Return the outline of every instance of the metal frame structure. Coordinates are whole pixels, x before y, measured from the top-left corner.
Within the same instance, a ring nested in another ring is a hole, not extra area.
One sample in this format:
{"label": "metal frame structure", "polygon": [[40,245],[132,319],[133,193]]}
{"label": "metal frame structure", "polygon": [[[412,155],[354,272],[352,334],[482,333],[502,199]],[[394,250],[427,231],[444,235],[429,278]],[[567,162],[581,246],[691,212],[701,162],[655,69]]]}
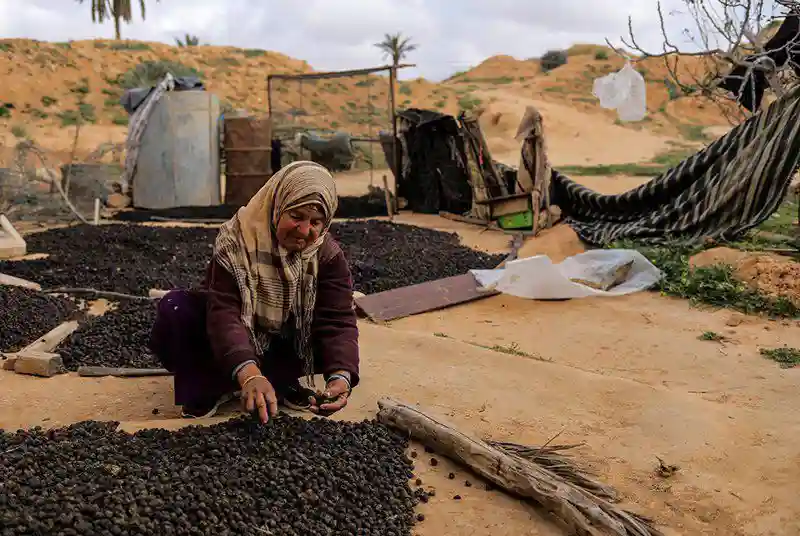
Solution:
{"label": "metal frame structure", "polygon": [[[395,88],[397,76],[397,69],[415,67],[415,64],[399,64],[397,65],[386,65],[379,67],[350,70],[322,72],[299,74],[271,74],[267,76],[267,97],[268,115],[272,115],[273,108],[272,103],[272,80],[295,80],[300,81],[340,78],[372,74],[389,71],[389,105],[391,116],[393,138],[392,143],[392,157],[396,174],[399,174],[401,169],[400,154],[398,150],[397,121],[395,94]],[[399,179],[396,175],[395,180],[395,191]],[[373,143],[380,140],[368,139]]]}

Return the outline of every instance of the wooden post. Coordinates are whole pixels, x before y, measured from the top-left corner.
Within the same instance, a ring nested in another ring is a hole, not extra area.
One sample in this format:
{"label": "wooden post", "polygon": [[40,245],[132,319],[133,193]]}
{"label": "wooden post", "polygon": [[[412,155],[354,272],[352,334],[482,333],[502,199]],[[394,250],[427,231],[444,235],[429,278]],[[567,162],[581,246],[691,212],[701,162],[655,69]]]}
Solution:
{"label": "wooden post", "polygon": [[389,93],[392,129],[392,158],[394,166],[394,172],[395,178],[393,195],[397,200],[397,190],[399,182],[399,176],[401,172],[400,152],[398,150],[398,133],[396,107],[395,90],[397,71],[397,66],[393,65],[390,70],[390,75],[389,79],[390,87]]}
{"label": "wooden post", "polygon": [[394,211],[391,195],[389,190],[388,185],[387,175],[385,173],[382,177],[386,207],[387,207],[387,213],[390,221],[393,221]]}
{"label": "wooden post", "polygon": [[268,115],[272,116],[272,75],[268,75],[267,80],[267,97]]}

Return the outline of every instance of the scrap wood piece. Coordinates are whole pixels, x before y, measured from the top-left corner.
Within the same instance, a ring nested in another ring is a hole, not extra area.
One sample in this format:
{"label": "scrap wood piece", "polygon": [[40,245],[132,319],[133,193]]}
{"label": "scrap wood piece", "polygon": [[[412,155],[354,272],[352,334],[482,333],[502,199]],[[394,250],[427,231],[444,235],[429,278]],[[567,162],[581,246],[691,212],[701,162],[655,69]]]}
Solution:
{"label": "scrap wood piece", "polygon": [[6,361],[2,367],[7,370],[12,366],[15,373],[47,377],[51,377],[64,372],[63,360],[59,354],[52,352],[56,347],[79,327],[79,321],[72,321],[64,322],[18,352],[5,354]]}
{"label": "scrap wood piece", "polygon": [[359,312],[376,322],[384,322],[472,301],[499,294],[499,292],[493,290],[487,291],[482,289],[473,276],[468,273],[460,275],[394,289],[364,296],[356,299],[355,304]]}
{"label": "scrap wood piece", "polygon": [[571,532],[584,536],[664,536],[648,519],[621,509],[613,504],[615,494],[612,488],[592,480],[567,458],[553,452],[557,447],[541,448],[527,453],[519,446],[516,450],[507,444],[486,442],[470,436],[441,421],[426,414],[416,407],[390,399],[380,399],[377,420],[397,429],[454,461],[465,465],[477,474],[510,493],[523,498],[530,499],[551,511],[562,520]]}
{"label": "scrap wood piece", "polygon": [[165,376],[170,376],[174,373],[162,368],[142,369],[123,367],[87,366],[80,366],[77,371],[78,375],[82,377],[104,377],[108,376],[119,377],[142,377]]}
{"label": "scrap wood piece", "polygon": [[0,214],[0,259],[8,259],[23,256],[27,253],[27,248],[26,241],[17,231],[8,219],[4,214]]}
{"label": "scrap wood piece", "polygon": [[41,291],[42,287],[37,283],[24,279],[2,273],[0,273],[0,285],[15,286],[29,289],[37,291]]}

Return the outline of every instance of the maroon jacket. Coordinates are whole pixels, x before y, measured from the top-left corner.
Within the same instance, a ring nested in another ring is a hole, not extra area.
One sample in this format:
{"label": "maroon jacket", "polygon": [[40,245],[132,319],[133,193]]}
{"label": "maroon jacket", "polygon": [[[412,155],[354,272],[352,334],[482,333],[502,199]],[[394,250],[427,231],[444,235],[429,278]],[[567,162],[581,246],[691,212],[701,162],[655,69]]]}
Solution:
{"label": "maroon jacket", "polygon": [[[312,330],[312,340],[315,362],[321,363],[322,369],[317,371],[326,374],[339,370],[345,370],[351,374],[351,383],[354,388],[359,382],[359,358],[357,318],[352,306],[353,285],[349,266],[341,249],[334,239],[328,235],[320,249],[317,294]],[[257,356],[246,328],[241,320],[241,297],[235,278],[216,261],[212,259],[207,270],[205,286],[208,290],[207,309],[207,331],[214,356],[226,370],[232,371],[241,364],[250,360],[260,362],[262,356]]]}

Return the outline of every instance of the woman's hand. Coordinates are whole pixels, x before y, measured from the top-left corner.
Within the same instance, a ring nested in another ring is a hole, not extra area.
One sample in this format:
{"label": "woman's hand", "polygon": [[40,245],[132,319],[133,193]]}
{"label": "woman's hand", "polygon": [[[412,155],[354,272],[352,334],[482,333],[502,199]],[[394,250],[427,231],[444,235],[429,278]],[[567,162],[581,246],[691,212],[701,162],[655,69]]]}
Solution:
{"label": "woman's hand", "polygon": [[242,390],[241,395],[242,404],[245,411],[249,413],[257,412],[262,423],[267,423],[270,417],[277,415],[278,411],[277,398],[273,387],[266,377],[263,376],[258,368],[255,364],[248,364],[243,369],[238,372],[237,377]]}
{"label": "woman's hand", "polygon": [[325,415],[330,415],[344,408],[347,404],[351,390],[350,383],[345,379],[341,377],[337,373],[327,382],[325,391],[320,395],[327,401],[319,404],[317,399],[311,397],[311,405],[310,410],[314,413]]}

